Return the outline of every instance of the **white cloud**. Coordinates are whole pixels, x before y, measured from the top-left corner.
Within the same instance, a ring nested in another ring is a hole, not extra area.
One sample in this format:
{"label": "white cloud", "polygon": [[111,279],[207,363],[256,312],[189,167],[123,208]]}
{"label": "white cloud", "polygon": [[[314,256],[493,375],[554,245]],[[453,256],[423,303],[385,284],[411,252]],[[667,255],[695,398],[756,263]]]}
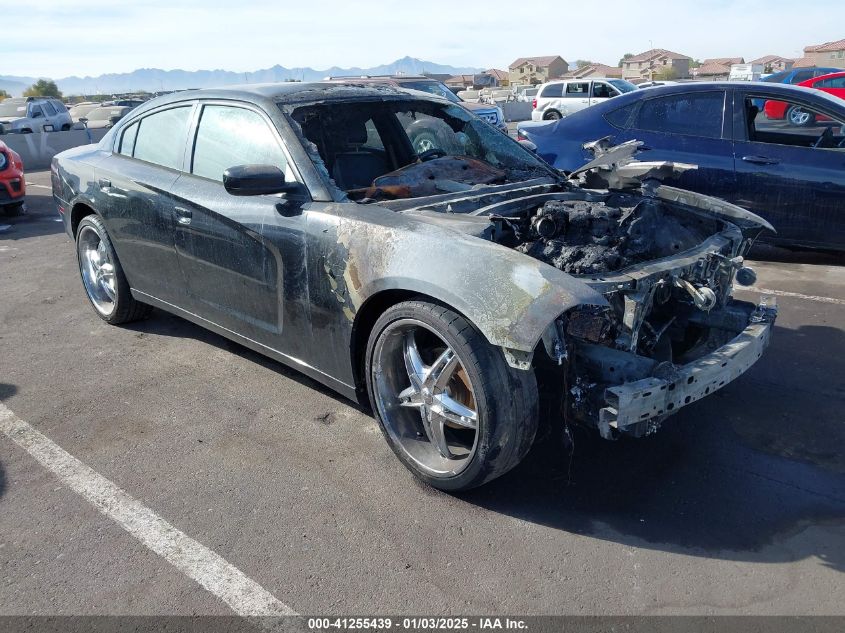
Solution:
{"label": "white cloud", "polygon": [[697,58],[740,55],[749,59],[769,53],[798,57],[804,45],[841,38],[845,5],[839,0],[814,0],[801,6],[799,15],[783,0],[676,0],[656,9],[658,5],[621,0],[579,1],[428,0],[413,2],[344,2],[337,0],[270,1],[194,0],[141,0],[112,4],[98,0],[43,0],[37,3],[12,3],[5,6],[0,56],[17,63],[4,66],[3,73],[55,77],[129,71],[139,67],[180,68],[189,70],[221,68],[244,72],[279,64],[290,67],[373,66],[409,55],[440,63],[504,68],[518,56],[559,54],[571,61],[580,58],[614,64],[625,52],[640,52],[652,46],[671,49]]}

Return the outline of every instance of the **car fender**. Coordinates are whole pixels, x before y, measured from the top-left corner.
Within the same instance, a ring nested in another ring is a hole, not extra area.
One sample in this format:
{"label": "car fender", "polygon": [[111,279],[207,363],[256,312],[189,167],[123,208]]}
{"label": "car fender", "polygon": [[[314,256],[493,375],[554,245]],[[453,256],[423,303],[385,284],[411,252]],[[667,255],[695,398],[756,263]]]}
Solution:
{"label": "car fender", "polygon": [[538,260],[487,240],[410,216],[393,212],[385,219],[383,209],[365,209],[359,214],[360,220],[334,216],[332,236],[337,246],[335,254],[326,261],[324,267],[329,283],[347,318],[353,323],[358,312],[368,299],[385,290],[404,290],[428,295],[452,307],[473,323],[491,344],[516,352],[529,353],[534,350],[548,326],[560,315],[575,306],[584,304],[607,305],[604,297],[585,283]]}

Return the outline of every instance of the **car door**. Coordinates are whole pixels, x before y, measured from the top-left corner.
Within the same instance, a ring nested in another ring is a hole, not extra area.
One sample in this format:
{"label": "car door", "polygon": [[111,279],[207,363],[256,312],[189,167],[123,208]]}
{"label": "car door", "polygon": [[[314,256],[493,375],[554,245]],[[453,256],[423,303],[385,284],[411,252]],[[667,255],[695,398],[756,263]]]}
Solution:
{"label": "car door", "polygon": [[[738,193],[736,202],[770,221],[778,232],[771,240],[808,246],[845,248],[845,127],[845,107],[836,110],[834,106],[805,95],[784,97],[783,93],[771,93],[763,89],[748,89],[735,93],[735,159]],[[758,111],[754,104],[758,100],[784,102],[787,109],[798,108],[809,114],[814,122],[809,125],[795,126],[787,120],[769,119],[763,111]]]}
{"label": "car door", "polygon": [[306,260],[303,216],[299,211],[304,201],[301,195],[263,195],[240,197],[229,194],[223,186],[223,172],[229,167],[248,164],[274,165],[286,172],[286,181],[299,180],[275,125],[263,110],[244,102],[203,102],[195,115],[192,136],[194,140],[187,170],[171,189],[176,198],[176,249],[187,292],[187,309],[217,324],[284,353],[300,357],[302,338],[289,336],[291,327],[302,327],[308,320],[302,317],[307,308]]}
{"label": "car door", "polygon": [[31,131],[34,133],[43,132],[43,126],[48,123],[43,109],[40,104],[30,102],[28,110],[28,117],[31,123]]}
{"label": "car door", "polygon": [[590,93],[591,81],[568,81],[564,90],[561,108],[564,116],[584,109],[590,106]]}
{"label": "car door", "polygon": [[194,102],[182,102],[158,109],[121,128],[115,137],[112,152],[95,167],[95,182],[89,184],[95,189],[98,210],[103,216],[131,288],[179,306],[184,299],[184,286],[174,246],[174,202],[170,190],[182,169]]}
{"label": "car door", "polygon": [[605,118],[614,126],[623,128],[619,134],[612,137],[614,145],[630,140],[643,141],[642,152],[637,159],[644,161],[667,161],[690,164],[697,167],[683,172],[679,177],[667,184],[719,197],[729,198],[736,192],[731,134],[730,111],[731,105],[724,90],[714,89],[705,91],[686,91],[645,98],[606,114]]}

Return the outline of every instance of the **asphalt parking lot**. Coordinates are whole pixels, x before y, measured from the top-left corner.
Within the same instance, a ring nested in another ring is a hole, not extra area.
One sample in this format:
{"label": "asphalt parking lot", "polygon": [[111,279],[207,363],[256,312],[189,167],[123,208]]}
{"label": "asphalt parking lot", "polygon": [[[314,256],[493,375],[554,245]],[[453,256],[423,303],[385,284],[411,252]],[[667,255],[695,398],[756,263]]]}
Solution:
{"label": "asphalt parking lot", "polygon": [[[48,172],[29,173],[29,214],[0,221],[0,402],[12,413],[189,538],[224,560],[251,582],[245,590],[264,591],[294,611],[313,614],[845,614],[845,267],[837,256],[760,250],[757,287],[776,291],[780,314],[770,350],[750,372],[719,392],[684,409],[652,437],[614,443],[578,439],[571,460],[551,444],[537,446],[519,468],[481,489],[452,496],[419,485],[392,454],[369,413],[291,370],[176,317],[156,311],[150,319],[127,327],[108,327],[92,313],[79,283],[73,247],[51,207]],[[0,614],[231,614],[226,602],[95,507],[4,434],[0,432]]]}

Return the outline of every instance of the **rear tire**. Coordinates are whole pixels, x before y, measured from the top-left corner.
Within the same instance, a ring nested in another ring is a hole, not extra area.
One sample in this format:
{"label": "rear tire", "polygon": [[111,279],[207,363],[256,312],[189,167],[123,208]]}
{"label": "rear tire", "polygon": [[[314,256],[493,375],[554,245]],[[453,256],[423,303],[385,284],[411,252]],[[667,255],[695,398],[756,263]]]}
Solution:
{"label": "rear tire", "polygon": [[492,345],[463,317],[446,307],[421,300],[413,300],[394,305],[378,319],[369,338],[365,361],[367,390],[374,413],[391,448],[403,464],[419,479],[440,490],[455,491],[473,488],[504,474],[518,464],[530,449],[537,429],[539,410],[537,385],[534,372],[513,369],[506,363],[501,349]]}
{"label": "rear tire", "polygon": [[24,202],[20,202],[8,206],[2,207],[3,214],[8,217],[15,217],[19,216],[23,213],[24,209]]}
{"label": "rear tire", "polygon": [[88,215],[81,220],[78,226],[76,235],[77,253],[80,275],[87,296],[97,315],[105,321],[114,325],[135,321],[147,317],[153,308],[136,300],[133,296],[102,219],[96,215]]}
{"label": "rear tire", "polygon": [[558,111],[554,110],[550,110],[544,114],[543,119],[552,121],[556,120],[560,120],[562,117]]}

